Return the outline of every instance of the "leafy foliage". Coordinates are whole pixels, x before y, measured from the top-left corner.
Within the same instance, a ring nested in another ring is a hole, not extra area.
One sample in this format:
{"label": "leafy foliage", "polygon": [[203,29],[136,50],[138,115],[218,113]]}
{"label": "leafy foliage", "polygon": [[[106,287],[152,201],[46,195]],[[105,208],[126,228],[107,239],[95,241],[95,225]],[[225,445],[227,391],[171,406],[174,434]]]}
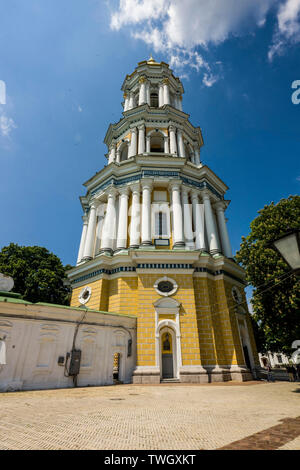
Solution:
{"label": "leafy foliage", "polygon": [[268,350],[275,352],[283,351],[287,354],[292,353],[291,344],[296,339],[300,339],[300,284],[295,275],[291,275],[289,268],[280,255],[269,246],[271,242],[293,228],[299,228],[300,222],[300,196],[290,196],[286,199],[280,200],[277,204],[271,203],[259,211],[259,216],[250,223],[250,234],[246,237],[242,237],[242,242],[236,258],[242,265],[246,271],[246,279],[254,287],[252,303],[254,313],[253,317],[257,324],[256,332],[261,348],[261,352]]}
{"label": "leafy foliage", "polygon": [[22,246],[12,243],[9,246],[3,247],[0,253],[0,272],[10,276],[14,279],[14,291],[22,294],[23,298],[31,302],[46,302],[64,305],[69,305],[70,290],[68,286],[64,285],[65,273],[71,266],[64,267],[59,258],[44,247],[34,246]]}

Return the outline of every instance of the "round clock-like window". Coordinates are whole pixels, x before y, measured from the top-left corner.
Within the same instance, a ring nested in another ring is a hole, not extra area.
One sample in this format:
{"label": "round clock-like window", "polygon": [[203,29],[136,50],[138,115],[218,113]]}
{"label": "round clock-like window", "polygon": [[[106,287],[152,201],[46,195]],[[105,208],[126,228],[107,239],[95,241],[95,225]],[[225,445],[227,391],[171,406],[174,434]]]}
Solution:
{"label": "round clock-like window", "polygon": [[80,304],[84,305],[85,304],[88,302],[91,296],[91,288],[88,286],[87,286],[83,288],[79,295],[79,300]]}
{"label": "round clock-like window", "polygon": [[165,276],[161,278],[160,278],[155,282],[154,287],[158,294],[164,296],[169,296],[173,294],[177,291],[178,287],[177,283],[172,279]]}
{"label": "round clock-like window", "polygon": [[238,288],[235,285],[232,289],[232,296],[235,302],[240,303],[242,302],[242,295]]}
{"label": "round clock-like window", "polygon": [[157,286],[158,290],[163,293],[170,293],[173,289],[174,288],[173,284],[169,281],[160,281]]}

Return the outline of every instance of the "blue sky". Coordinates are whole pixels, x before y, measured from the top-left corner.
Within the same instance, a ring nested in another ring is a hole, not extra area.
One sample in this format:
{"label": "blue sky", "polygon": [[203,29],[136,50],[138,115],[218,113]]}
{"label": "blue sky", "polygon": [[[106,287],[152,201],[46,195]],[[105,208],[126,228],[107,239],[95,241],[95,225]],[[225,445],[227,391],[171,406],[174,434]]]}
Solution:
{"label": "blue sky", "polygon": [[154,59],[170,62],[177,75],[181,76],[185,90],[182,108],[189,114],[192,123],[202,128],[205,143],[201,159],[230,187],[226,197],[232,201],[227,212],[229,232],[234,252],[238,249],[242,235],[249,234],[249,224],[265,204],[299,193],[300,177],[300,106],[292,103],[292,82],[300,78],[300,35],[300,0],[227,0],[226,4],[218,0],[154,0],[145,2],[136,0],[111,1],[87,0],[0,0],[0,80],[6,84],[6,104],[0,104],[1,219],[0,247],[13,242],[23,245],[41,245],[58,255],[64,263],[75,264],[82,226],[79,196],[84,194],[82,183],[103,167],[107,150],[103,142],[108,125],[120,119],[122,95],[120,88],[126,74],[131,73],[139,61],[147,59],[152,51]]}

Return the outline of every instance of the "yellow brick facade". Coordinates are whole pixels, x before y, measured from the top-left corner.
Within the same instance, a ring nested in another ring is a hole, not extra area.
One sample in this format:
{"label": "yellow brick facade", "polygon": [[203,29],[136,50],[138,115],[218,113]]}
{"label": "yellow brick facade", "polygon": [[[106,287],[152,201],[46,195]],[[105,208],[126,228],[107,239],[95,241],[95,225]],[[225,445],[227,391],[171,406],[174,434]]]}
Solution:
{"label": "yellow brick facade", "polygon": [[[245,363],[240,340],[235,310],[235,304],[231,292],[233,284],[223,278],[216,280],[210,276],[198,277],[191,274],[170,273],[169,275],[179,286],[177,292],[171,297],[180,303],[179,320],[180,325],[182,366],[189,366],[240,365]],[[90,308],[119,313],[135,315],[137,319],[137,366],[145,366],[154,367],[156,363],[155,340],[156,329],[154,304],[160,297],[153,285],[162,274],[154,273],[140,273],[132,276],[123,276],[101,279],[88,283],[92,290],[91,297],[86,305]],[[259,365],[249,314],[246,314],[247,324],[255,364]],[[73,289],[71,306],[78,306],[78,296],[83,286]],[[168,319],[174,321],[175,315],[171,313],[164,315],[160,315],[158,320]]]}

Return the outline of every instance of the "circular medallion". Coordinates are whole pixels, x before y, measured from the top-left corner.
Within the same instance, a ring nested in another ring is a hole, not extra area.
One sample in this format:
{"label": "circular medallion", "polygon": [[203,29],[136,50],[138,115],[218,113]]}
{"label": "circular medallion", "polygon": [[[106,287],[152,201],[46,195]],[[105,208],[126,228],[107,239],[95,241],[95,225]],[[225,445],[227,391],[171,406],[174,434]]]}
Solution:
{"label": "circular medallion", "polygon": [[155,290],[161,295],[164,296],[169,296],[173,294],[177,291],[178,287],[177,283],[173,280],[165,276],[164,277],[157,280],[154,285]]}
{"label": "circular medallion", "polygon": [[242,299],[242,295],[239,289],[235,286],[232,289],[232,296],[235,302],[240,303],[241,303],[243,298]]}
{"label": "circular medallion", "polygon": [[88,286],[87,286],[83,288],[79,295],[79,300],[80,304],[84,305],[85,304],[88,302],[91,296],[91,293],[92,289]]}
{"label": "circular medallion", "polygon": [[163,293],[168,293],[172,291],[174,286],[173,285],[170,281],[160,281],[157,286],[158,290]]}

